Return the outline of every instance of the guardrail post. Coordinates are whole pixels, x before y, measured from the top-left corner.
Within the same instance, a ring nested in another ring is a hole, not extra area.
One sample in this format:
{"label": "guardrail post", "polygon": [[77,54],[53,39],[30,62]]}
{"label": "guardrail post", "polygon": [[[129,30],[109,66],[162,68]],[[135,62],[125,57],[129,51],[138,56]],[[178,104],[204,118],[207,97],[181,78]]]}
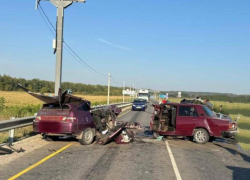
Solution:
{"label": "guardrail post", "polygon": [[[15,131],[16,130],[13,129],[9,130],[9,139],[8,140],[9,144],[12,144],[14,141],[14,137]],[[15,118],[15,117],[11,117],[10,120],[16,119]]]}

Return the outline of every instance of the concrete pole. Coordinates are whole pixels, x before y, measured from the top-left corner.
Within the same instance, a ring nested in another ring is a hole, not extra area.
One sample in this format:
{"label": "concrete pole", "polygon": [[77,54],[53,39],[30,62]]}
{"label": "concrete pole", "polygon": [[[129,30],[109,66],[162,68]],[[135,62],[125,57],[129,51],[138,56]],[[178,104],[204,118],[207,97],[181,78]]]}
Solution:
{"label": "concrete pole", "polygon": [[68,7],[69,6],[74,2],[72,1],[66,1],[50,0],[51,3],[57,7],[57,15],[56,34],[56,59],[55,78],[55,93],[54,91],[55,96],[58,96],[58,91],[60,87],[61,89],[62,68],[62,64],[63,48],[63,33],[64,15],[64,8]]}
{"label": "concrete pole", "polygon": [[135,98],[137,98],[136,95],[136,87],[134,87],[134,89],[135,95],[134,93]]}
{"label": "concrete pole", "polygon": [[62,63],[63,45],[63,26],[64,16],[63,18],[64,12],[64,7],[59,6],[57,9],[57,30],[56,28],[57,33],[56,44],[57,44],[56,53],[56,58],[55,81],[55,97],[56,95],[57,97],[59,88],[61,88],[62,69]]}
{"label": "concrete pole", "polygon": [[132,97],[131,88],[132,84],[130,84],[130,103],[132,99]]}
{"label": "concrete pole", "polygon": [[[132,91],[134,91],[134,83],[133,86]],[[132,94],[133,100],[134,98],[134,94]]]}
{"label": "concrete pole", "polygon": [[[123,83],[123,93],[125,89],[125,80]],[[124,92],[123,94],[123,104],[124,102]]]}
{"label": "concrete pole", "polygon": [[110,101],[110,84],[111,76],[109,72],[108,77],[108,92],[107,105],[109,105]]}

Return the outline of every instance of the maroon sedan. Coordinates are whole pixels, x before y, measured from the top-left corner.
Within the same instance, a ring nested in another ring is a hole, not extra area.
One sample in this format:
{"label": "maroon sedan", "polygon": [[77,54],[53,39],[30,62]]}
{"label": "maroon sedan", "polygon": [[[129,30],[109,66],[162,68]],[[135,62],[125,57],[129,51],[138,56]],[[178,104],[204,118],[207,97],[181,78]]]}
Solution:
{"label": "maroon sedan", "polygon": [[196,143],[203,144],[210,140],[213,137],[221,137],[224,131],[228,131],[232,127],[232,123],[227,119],[221,119],[216,116],[206,105],[195,104],[189,103],[181,104],[183,103],[167,103],[159,105],[153,105],[154,109],[154,113],[150,122],[150,129],[157,133],[161,135],[178,136],[185,136],[192,137]]}

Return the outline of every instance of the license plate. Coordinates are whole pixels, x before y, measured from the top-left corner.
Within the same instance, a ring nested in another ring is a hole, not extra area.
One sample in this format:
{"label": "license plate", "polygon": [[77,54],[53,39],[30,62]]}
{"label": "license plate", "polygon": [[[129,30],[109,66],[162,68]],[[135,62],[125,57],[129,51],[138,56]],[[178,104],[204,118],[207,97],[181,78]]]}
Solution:
{"label": "license plate", "polygon": [[141,109],[141,107],[136,107],[137,109]]}

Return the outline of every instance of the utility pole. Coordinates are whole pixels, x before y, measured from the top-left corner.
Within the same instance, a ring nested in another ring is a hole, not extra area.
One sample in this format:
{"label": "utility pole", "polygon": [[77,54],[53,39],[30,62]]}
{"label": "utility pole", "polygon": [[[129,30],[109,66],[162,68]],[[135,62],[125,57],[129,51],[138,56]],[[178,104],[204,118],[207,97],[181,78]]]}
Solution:
{"label": "utility pole", "polygon": [[123,104],[124,102],[124,96],[125,84],[125,80],[123,83]]}
{"label": "utility pole", "polygon": [[111,74],[109,72],[108,77],[108,92],[107,105],[109,105],[110,101],[109,102],[110,96],[110,86]]}
{"label": "utility pole", "polygon": [[[55,78],[55,96],[58,96],[58,91],[60,87],[61,89],[62,68],[62,64],[63,48],[63,33],[64,15],[64,9],[71,5],[74,2],[85,2],[85,0],[49,0],[53,5],[57,7],[57,15],[56,34],[56,38],[55,47],[56,59]],[[36,9],[37,9],[39,4],[41,0],[36,0]]]}
{"label": "utility pole", "polygon": [[134,87],[134,97],[137,98],[136,95],[136,87]]}
{"label": "utility pole", "polygon": [[131,103],[132,95],[131,88],[132,84],[130,84],[130,101]]}
{"label": "utility pole", "polygon": [[[134,92],[134,83],[133,86],[132,91]],[[134,93],[133,92],[132,96],[134,100]]]}

